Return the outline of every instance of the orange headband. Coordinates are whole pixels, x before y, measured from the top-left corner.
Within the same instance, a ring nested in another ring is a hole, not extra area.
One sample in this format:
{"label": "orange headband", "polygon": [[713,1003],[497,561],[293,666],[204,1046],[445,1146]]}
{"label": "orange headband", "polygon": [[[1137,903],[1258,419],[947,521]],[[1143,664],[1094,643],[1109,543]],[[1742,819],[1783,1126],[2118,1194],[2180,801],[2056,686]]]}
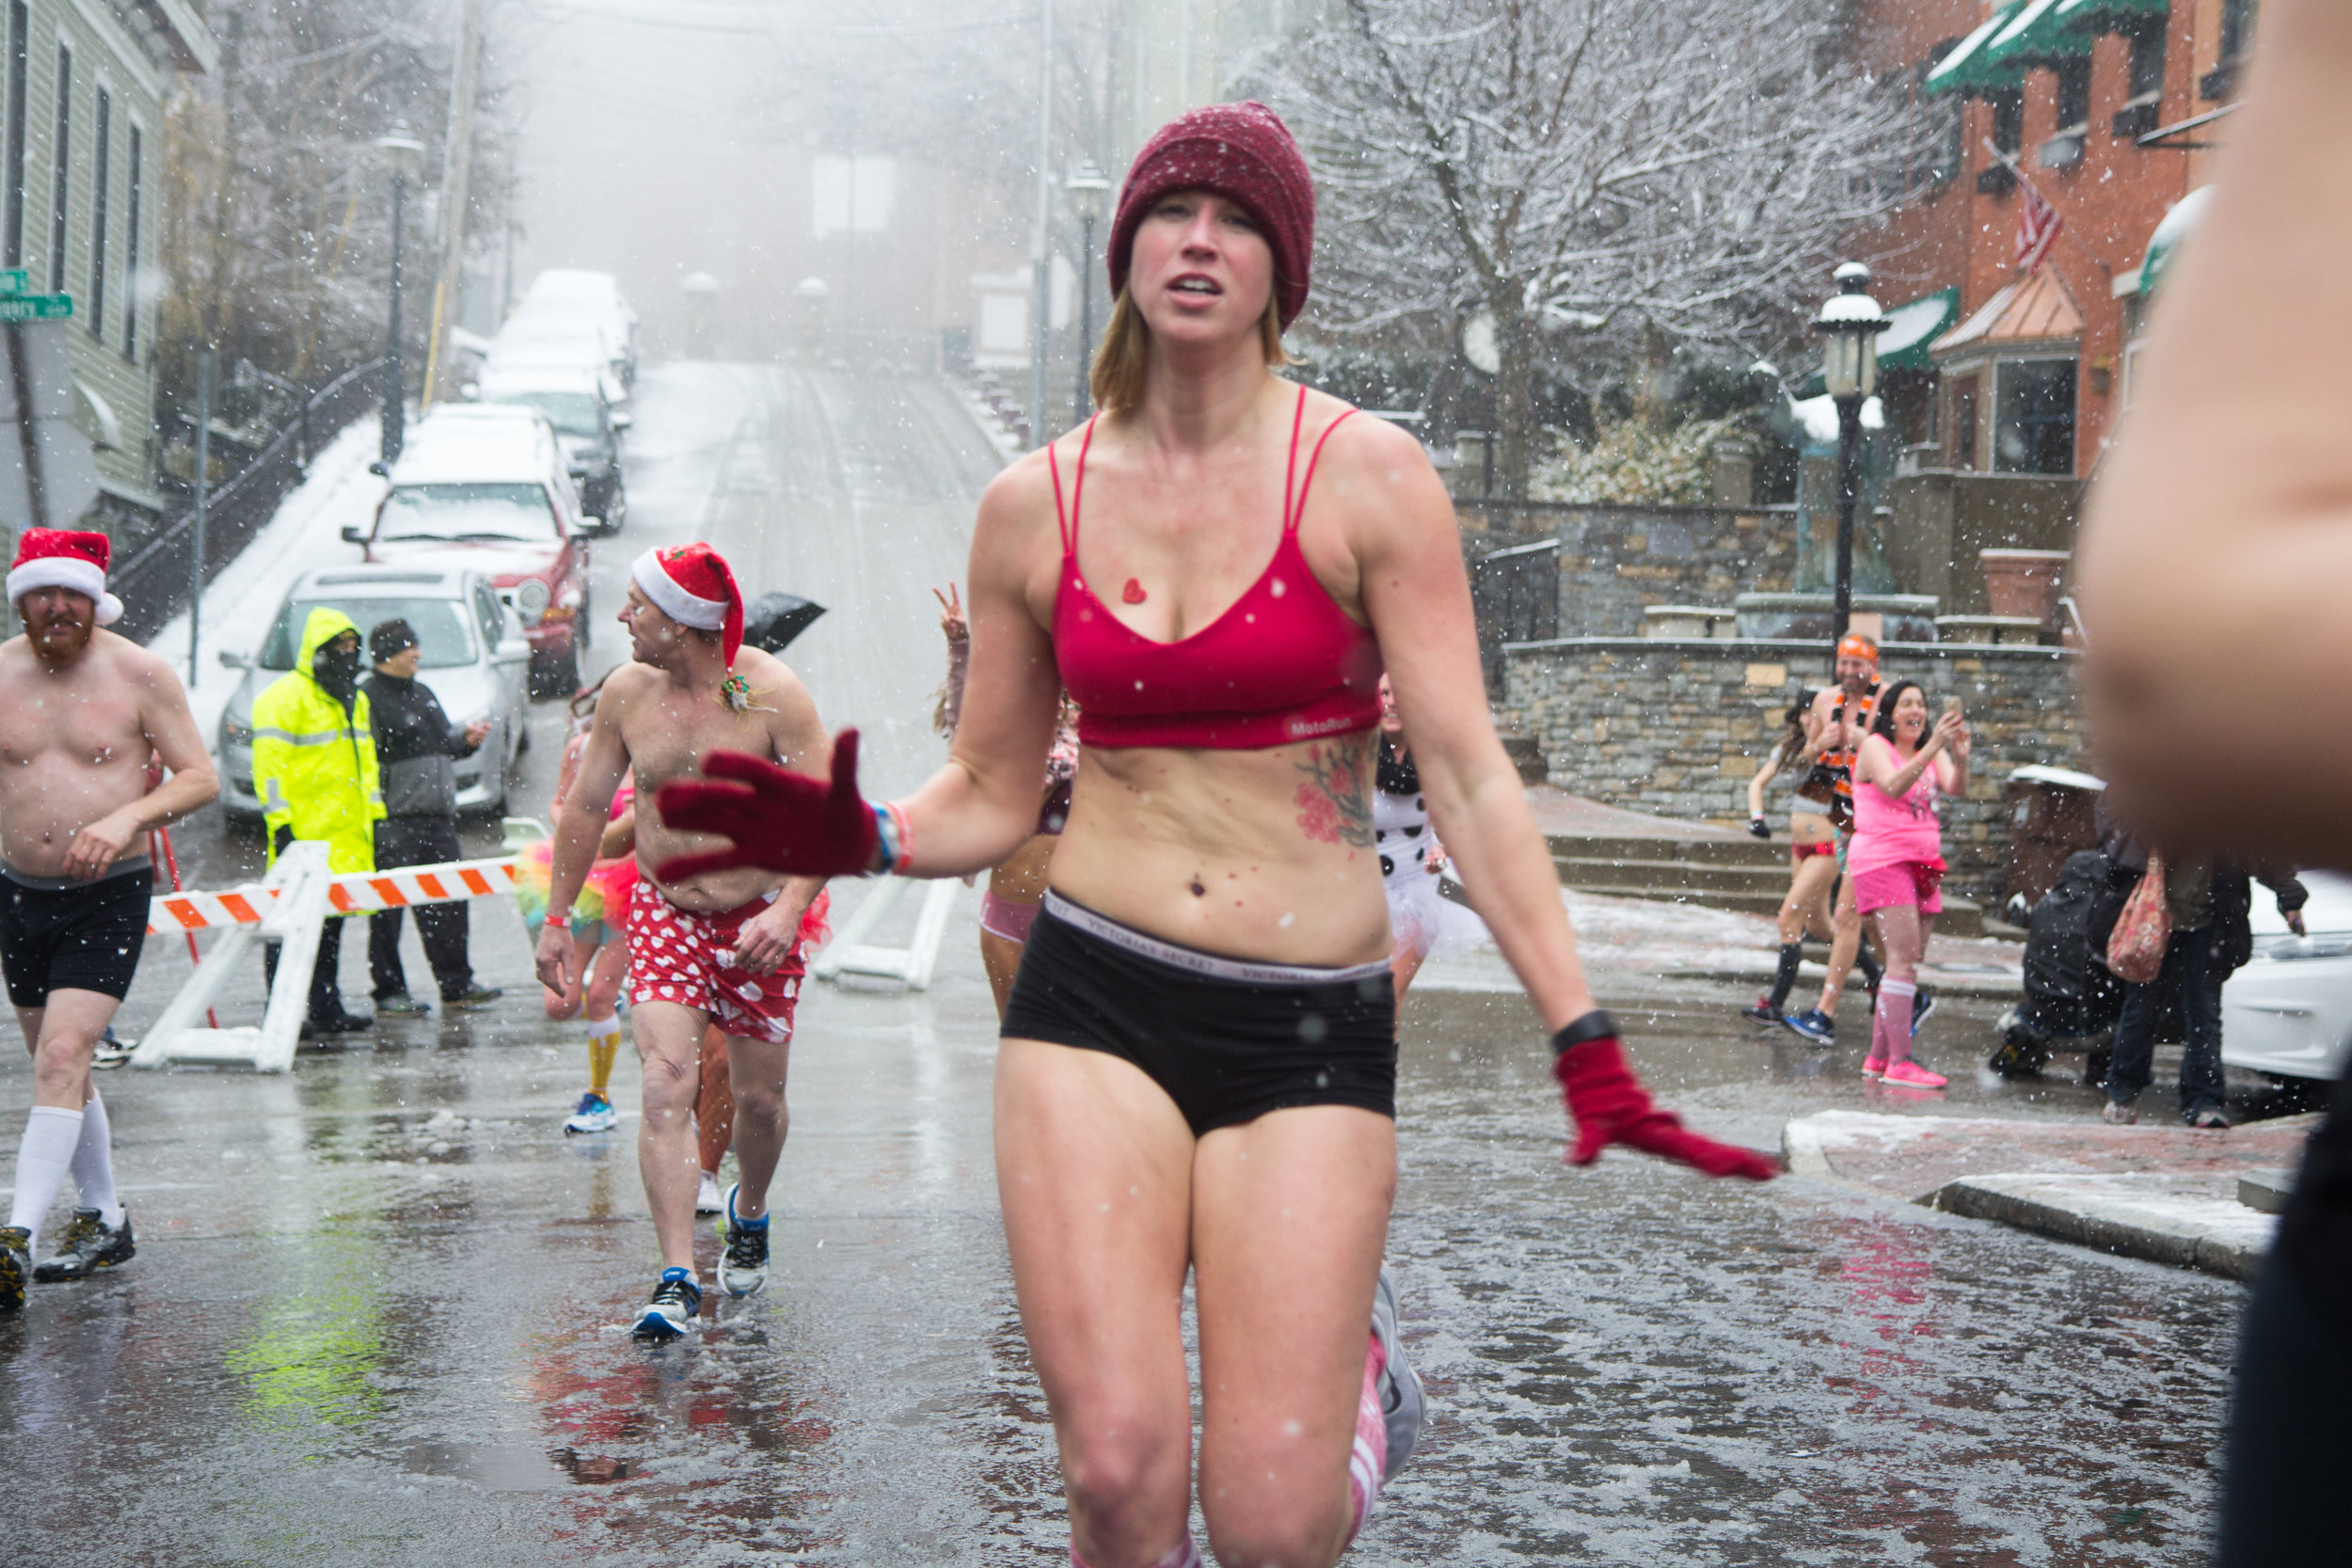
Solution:
{"label": "orange headband", "polygon": [[1876,644],[1868,638],[1859,633],[1850,633],[1839,641],[1836,652],[1838,657],[1856,657],[1874,664],[1878,661],[1879,652]]}

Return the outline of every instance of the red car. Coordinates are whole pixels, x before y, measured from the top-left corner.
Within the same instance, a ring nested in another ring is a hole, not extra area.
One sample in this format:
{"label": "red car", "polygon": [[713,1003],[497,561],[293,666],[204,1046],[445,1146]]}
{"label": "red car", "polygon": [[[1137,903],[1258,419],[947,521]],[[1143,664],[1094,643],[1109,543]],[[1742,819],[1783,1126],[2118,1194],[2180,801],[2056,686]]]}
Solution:
{"label": "red car", "polygon": [[568,695],[577,689],[591,622],[584,517],[556,436],[542,414],[520,405],[449,404],[434,408],[409,434],[402,455],[386,475],[389,487],[369,530],[345,529],[343,538],[362,546],[368,562],[396,564],[408,560],[444,569],[460,562],[487,577],[514,610],[531,643],[533,695]]}

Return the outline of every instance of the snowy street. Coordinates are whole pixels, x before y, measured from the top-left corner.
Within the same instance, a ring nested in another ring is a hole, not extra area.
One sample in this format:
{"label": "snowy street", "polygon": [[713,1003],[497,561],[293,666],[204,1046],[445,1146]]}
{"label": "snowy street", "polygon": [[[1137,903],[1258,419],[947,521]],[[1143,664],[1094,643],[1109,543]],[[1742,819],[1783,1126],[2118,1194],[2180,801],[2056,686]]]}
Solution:
{"label": "snowy street", "polygon": [[[0,1334],[9,1413],[0,1438],[24,1560],[418,1564],[1058,1563],[1068,1543],[1052,1433],[1022,1338],[996,1209],[989,1124],[994,1022],[974,941],[978,893],[961,889],[932,990],[811,985],[801,1012],[769,1291],[744,1302],[707,1297],[700,1334],[654,1353],[626,1336],[655,1257],[634,1158],[638,1069],[626,1051],[615,1080],[619,1130],[568,1139],[559,1129],[585,1070],[580,1026],[544,1021],[512,907],[474,905],[473,964],[507,998],[486,1013],[383,1024],[275,1078],[197,1069],[103,1075],[138,1259],[98,1283],[40,1287]],[[2060,1245],[1819,1179],[1735,1187],[1614,1151],[1590,1171],[1563,1167],[1564,1123],[1532,1017],[1489,951],[1433,964],[1402,1016],[1401,1183],[1391,1237],[1409,1351],[1428,1382],[1435,1418],[1350,1563],[2201,1562],[2237,1285]],[[961,577],[974,502],[998,460],[948,386],[930,376],[673,361],[639,380],[627,531],[594,546],[597,614],[619,606],[628,558],[651,543],[705,538],[731,557],[747,595],[785,588],[831,608],[789,653],[831,725],[860,724],[875,793],[904,789],[944,755],[928,720],[944,662],[930,588]],[[1916,1109],[1858,1075],[1859,1044],[1822,1053],[1735,1016],[1754,989],[1676,957],[1755,941],[1753,927],[1664,906],[1586,899],[1600,990],[1658,1095],[1710,1132],[1776,1150],[1785,1121],[1828,1108]],[[226,696],[214,648],[252,645],[294,570],[350,550],[335,535],[373,505],[372,422],[351,429],[208,602],[199,705]],[[2091,1093],[2061,1079],[2022,1089],[1978,1078],[1997,999],[1949,1000],[1920,1037],[1962,1115],[2095,1120]],[[258,874],[260,846],[213,811],[176,835],[190,881],[216,889]],[[539,703],[511,809],[544,816],[560,748],[562,705]],[[154,939],[122,1022],[137,1035],[188,971],[183,945]],[[365,1005],[365,956],[345,939],[343,995]],[[28,1066],[0,1059],[0,1102],[25,1101]],[[625,646],[608,623],[591,645],[598,668]],[[257,1017],[258,974],[221,1022]],[[496,824],[471,823],[469,849],[492,852]]]}

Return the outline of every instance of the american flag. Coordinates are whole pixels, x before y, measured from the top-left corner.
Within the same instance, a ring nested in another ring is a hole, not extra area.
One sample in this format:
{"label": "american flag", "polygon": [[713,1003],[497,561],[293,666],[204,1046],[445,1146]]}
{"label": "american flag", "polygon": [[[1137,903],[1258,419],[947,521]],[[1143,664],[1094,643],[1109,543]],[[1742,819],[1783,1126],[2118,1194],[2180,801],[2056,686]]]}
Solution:
{"label": "american flag", "polygon": [[2015,245],[2016,266],[2029,276],[2042,263],[2063,225],[2061,214],[2043,198],[2031,182],[2020,178],[2023,198]]}

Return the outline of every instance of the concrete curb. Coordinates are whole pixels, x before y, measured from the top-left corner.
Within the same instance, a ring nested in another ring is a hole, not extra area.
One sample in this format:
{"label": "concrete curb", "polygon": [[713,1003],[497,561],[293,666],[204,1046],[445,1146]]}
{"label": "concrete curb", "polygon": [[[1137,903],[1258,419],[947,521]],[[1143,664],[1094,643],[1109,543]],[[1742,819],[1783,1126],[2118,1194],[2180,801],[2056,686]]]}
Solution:
{"label": "concrete curb", "polygon": [[1917,1201],[1940,1212],[1995,1222],[2114,1254],[2200,1270],[2231,1278],[2250,1280],[2275,1231],[2277,1218],[2209,1193],[2210,1181],[2196,1183],[2160,1175],[2088,1175],[2081,1173],[2007,1173],[1957,1179]]}

